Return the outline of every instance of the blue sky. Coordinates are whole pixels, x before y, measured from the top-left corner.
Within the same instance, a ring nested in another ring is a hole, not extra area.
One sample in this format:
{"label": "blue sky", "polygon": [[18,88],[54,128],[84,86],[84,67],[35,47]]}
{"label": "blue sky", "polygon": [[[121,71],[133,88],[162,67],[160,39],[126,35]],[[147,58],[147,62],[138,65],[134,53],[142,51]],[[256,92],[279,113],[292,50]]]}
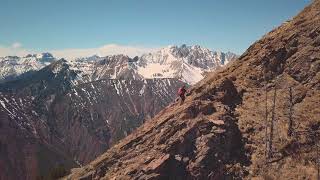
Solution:
{"label": "blue sky", "polygon": [[311,2],[308,0],[0,0],[0,48],[19,48],[31,51],[41,51],[96,48],[111,44],[128,47],[135,47],[152,48],[166,46],[170,44],[175,44],[179,45],[184,43],[189,45],[198,44],[212,49],[235,52],[239,54],[245,51],[247,47],[266,33],[295,15]]}

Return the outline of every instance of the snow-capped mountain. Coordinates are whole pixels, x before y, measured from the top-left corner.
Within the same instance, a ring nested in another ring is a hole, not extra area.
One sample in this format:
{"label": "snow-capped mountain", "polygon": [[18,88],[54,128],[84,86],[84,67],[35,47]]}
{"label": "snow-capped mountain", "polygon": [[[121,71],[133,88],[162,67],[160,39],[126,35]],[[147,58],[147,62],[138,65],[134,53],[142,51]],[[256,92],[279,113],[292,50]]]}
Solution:
{"label": "snow-capped mountain", "polygon": [[[81,82],[89,82],[104,79],[142,79],[165,78],[177,78],[189,84],[194,84],[202,79],[205,73],[216,69],[223,66],[233,59],[234,59],[238,56],[230,52],[226,53],[213,51],[198,45],[192,46],[183,45],[179,46],[170,46],[163,48],[158,51],[142,55],[141,57],[137,57],[131,58],[126,55],[115,55],[102,57],[95,55],[88,57],[75,59],[67,62],[71,69],[77,73],[77,80]],[[21,57],[11,56],[0,58],[0,82],[11,80],[24,73],[33,70],[38,70],[48,65],[57,59],[49,53],[44,53],[40,54],[35,54],[20,58]]]}
{"label": "snow-capped mountain", "polygon": [[13,79],[18,76],[29,71],[36,70],[38,70],[48,65],[56,60],[50,53],[42,53],[40,54],[28,54],[27,56],[23,57],[12,56],[0,57],[0,82]]}
{"label": "snow-capped mountain", "polygon": [[169,46],[152,53],[145,54],[140,57],[131,58],[125,55],[116,55],[104,57],[94,56],[95,61],[91,61],[92,57],[85,59],[78,60],[70,62],[70,66],[81,74],[82,79],[85,81],[93,81],[101,79],[143,79],[166,78],[174,78],[179,79],[189,84],[194,84],[202,79],[205,73],[216,69],[223,66],[238,56],[230,52],[226,53],[212,51],[206,48],[201,47],[197,45],[193,46],[181,45],[183,46]]}
{"label": "snow-capped mountain", "polygon": [[193,84],[201,80],[204,76],[204,72],[212,71],[224,65],[237,56],[232,53],[226,53],[212,51],[206,48],[201,47],[197,45],[193,46],[188,46],[184,44],[179,47],[177,46],[171,46],[162,49],[156,52],[147,54],[141,56],[137,62],[139,74],[146,78],[176,78],[180,79],[186,83]]}

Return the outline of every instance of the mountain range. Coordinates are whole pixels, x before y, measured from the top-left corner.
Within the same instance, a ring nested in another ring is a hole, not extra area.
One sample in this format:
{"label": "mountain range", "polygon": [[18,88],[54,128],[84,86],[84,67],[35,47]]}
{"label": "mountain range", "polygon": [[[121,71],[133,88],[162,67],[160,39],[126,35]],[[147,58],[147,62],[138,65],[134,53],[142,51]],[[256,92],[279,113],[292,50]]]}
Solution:
{"label": "mountain range", "polygon": [[[80,58],[67,62],[71,68],[78,74],[79,83],[88,82],[106,78],[110,79],[129,78],[133,77],[140,79],[167,78],[177,78],[189,84],[193,84],[199,81],[205,76],[205,72],[211,71],[223,66],[237,57],[237,55],[231,52],[225,53],[212,51],[206,48],[201,47],[197,45],[193,46],[181,45],[180,47],[176,46],[169,46],[158,51],[142,55],[141,57],[137,57],[131,58],[125,55],[116,55],[104,57],[95,56]],[[12,80],[22,74],[32,71],[36,71],[44,67],[57,60],[51,53],[43,53],[41,54],[28,55],[24,57],[9,56],[0,58],[0,82]]]}
{"label": "mountain range", "polygon": [[[3,57],[0,61],[3,65],[0,69],[1,74],[0,93],[0,162],[0,179],[44,179],[56,177],[55,173],[61,169],[66,170],[86,164],[104,152],[117,142],[131,133],[144,122],[154,117],[158,112],[171,103],[175,103],[177,89],[184,84],[197,82],[203,77],[204,73],[221,67],[237,55],[212,52],[199,46],[183,46],[172,46],[162,49],[158,52],[132,58],[125,55],[116,55],[104,57],[94,56],[70,61],[63,59],[58,60],[49,53],[30,55],[23,57]],[[187,79],[194,76],[198,79]]]}

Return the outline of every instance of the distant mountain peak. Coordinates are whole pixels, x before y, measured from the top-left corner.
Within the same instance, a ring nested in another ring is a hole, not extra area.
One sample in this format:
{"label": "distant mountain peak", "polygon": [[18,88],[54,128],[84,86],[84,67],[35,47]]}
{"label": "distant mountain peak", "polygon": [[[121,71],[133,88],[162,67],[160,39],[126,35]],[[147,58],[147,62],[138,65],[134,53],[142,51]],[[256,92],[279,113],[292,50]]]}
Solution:
{"label": "distant mountain peak", "polygon": [[175,45],[171,45],[167,47],[163,48],[158,51],[151,53],[145,54],[140,57],[138,63],[138,68],[140,72],[144,77],[151,78],[164,78],[162,77],[178,78],[190,84],[193,84],[201,80],[204,76],[205,72],[214,70],[224,65],[228,62],[238,56],[235,54],[230,54],[226,55],[225,53],[212,51],[210,49],[202,47],[198,45],[189,46],[185,44],[179,46]]}

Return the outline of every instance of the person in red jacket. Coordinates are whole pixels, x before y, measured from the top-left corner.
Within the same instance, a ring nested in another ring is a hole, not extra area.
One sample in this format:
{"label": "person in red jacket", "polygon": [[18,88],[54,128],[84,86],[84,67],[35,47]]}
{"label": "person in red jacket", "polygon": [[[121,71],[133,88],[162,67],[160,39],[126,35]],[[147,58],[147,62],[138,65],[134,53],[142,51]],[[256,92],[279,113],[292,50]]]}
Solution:
{"label": "person in red jacket", "polygon": [[181,100],[180,103],[180,105],[183,104],[184,100],[185,102],[185,95],[186,91],[185,86],[184,84],[183,86],[179,88],[178,93],[179,96]]}

